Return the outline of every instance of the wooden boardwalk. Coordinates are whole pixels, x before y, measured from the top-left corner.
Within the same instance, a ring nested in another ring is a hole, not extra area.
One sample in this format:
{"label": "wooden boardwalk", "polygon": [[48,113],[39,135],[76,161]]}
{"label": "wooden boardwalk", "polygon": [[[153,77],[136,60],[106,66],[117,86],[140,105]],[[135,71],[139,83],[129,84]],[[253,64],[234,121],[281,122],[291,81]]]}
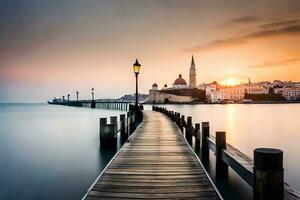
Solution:
{"label": "wooden boardwalk", "polygon": [[135,132],[133,137],[122,148],[109,164],[89,190],[84,199],[88,200],[105,199],[200,199],[207,200],[216,199],[221,199],[213,185],[206,174],[202,166],[186,142],[177,126],[168,118],[164,114],[153,111],[144,111],[144,121]]}

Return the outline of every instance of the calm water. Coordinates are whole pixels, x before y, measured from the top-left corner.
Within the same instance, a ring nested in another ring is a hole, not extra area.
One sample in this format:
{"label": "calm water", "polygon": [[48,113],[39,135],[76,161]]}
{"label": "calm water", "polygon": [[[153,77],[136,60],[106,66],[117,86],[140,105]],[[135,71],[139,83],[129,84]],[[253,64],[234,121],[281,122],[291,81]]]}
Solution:
{"label": "calm water", "polygon": [[[52,106],[44,104],[0,104],[0,199],[61,199],[65,200],[72,199],[81,199],[85,192],[115,153],[115,151],[99,151],[99,117],[119,116],[120,111],[70,107],[64,106]],[[218,131],[227,131],[227,141],[251,157],[253,150],[257,147],[273,147],[282,149],[284,153],[285,178],[287,182],[300,191],[300,171],[298,167],[300,163],[300,150],[299,146],[300,136],[300,125],[299,120],[300,104],[254,105],[231,105],[166,105],[170,110],[174,110],[188,116],[193,116],[193,122],[210,121],[211,133]],[[230,170],[230,180],[225,183],[217,183],[222,192],[226,191],[225,199],[251,199],[251,188],[237,176],[234,172]],[[214,160],[212,159],[209,168],[210,173],[214,177]],[[145,109],[150,109],[150,106],[145,106]]]}
{"label": "calm water", "polygon": [[114,154],[115,152],[99,151],[99,117],[119,116],[120,111],[116,111],[62,106],[58,106],[42,104],[0,104],[0,199],[61,199],[65,200],[72,199],[81,199],[88,188],[93,182]]}
{"label": "calm water", "polygon": [[[231,144],[249,156],[253,158],[253,150],[258,147],[269,147],[282,149],[284,153],[285,182],[287,182],[299,191],[300,191],[300,149],[299,145],[300,137],[300,104],[252,104],[254,105],[232,104],[226,105],[165,105],[169,110],[173,110],[182,114],[193,117],[193,122],[210,121],[211,133],[213,134],[217,131],[226,131],[227,137],[227,142]],[[233,184],[232,188],[238,187]],[[243,192],[248,193],[246,188]],[[232,176],[236,175],[231,171]],[[149,105],[146,109],[150,109]],[[247,184],[242,183],[246,187]]]}

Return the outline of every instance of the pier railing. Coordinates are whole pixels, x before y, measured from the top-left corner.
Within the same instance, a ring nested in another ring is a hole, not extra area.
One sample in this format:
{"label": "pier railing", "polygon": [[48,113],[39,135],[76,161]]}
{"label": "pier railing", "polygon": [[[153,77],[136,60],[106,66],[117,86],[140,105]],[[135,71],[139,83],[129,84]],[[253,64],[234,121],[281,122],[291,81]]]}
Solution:
{"label": "pier railing", "polygon": [[80,107],[99,108],[105,109],[116,110],[121,110],[125,111],[129,110],[130,105],[133,105],[134,103],[130,101],[108,101],[90,100],[82,100],[78,101],[63,101],[51,102],[50,104],[62,105]]}
{"label": "pier railing", "polygon": [[88,101],[81,101],[81,105],[84,107],[97,108],[107,109],[114,110],[121,110],[125,111],[129,110],[130,105],[134,104],[132,103],[134,102],[120,101],[92,101],[86,100]]}
{"label": "pier railing", "polygon": [[253,188],[253,195],[256,200],[264,200],[268,199],[277,200],[300,200],[300,193],[291,188],[287,183],[284,183],[283,160],[283,153],[280,149],[260,148],[254,150],[254,161],[246,155],[226,142],[226,132],[216,132],[216,137],[211,136],[209,122],[202,122],[200,128],[200,123],[195,123],[193,126],[192,117],[188,116],[185,121],[185,116],[177,112],[171,111],[161,107],[153,106],[152,110],[163,113],[171,119],[175,123],[176,123],[190,145],[192,148],[194,139],[194,150],[200,152],[200,158],[202,162],[209,162],[209,150],[213,151],[216,158],[216,178],[226,178],[228,175],[228,166],[232,169],[245,181]]}

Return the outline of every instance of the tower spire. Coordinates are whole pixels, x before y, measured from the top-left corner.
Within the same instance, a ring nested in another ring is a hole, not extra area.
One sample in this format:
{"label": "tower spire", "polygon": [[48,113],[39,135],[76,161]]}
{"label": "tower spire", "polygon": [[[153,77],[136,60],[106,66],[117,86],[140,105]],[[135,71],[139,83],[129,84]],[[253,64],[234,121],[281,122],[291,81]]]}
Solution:
{"label": "tower spire", "polygon": [[191,88],[195,88],[197,87],[196,78],[196,68],[193,55],[192,54],[191,67],[190,65],[190,69],[189,73],[190,71],[190,76],[189,85]]}
{"label": "tower spire", "polygon": [[193,54],[192,57],[191,66],[195,66]]}

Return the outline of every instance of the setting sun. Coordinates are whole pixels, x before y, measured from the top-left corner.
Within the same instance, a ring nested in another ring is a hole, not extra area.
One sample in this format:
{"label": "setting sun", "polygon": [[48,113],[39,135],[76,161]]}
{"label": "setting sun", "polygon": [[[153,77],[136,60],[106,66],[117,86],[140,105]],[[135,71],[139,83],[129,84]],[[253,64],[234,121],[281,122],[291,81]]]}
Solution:
{"label": "setting sun", "polygon": [[229,78],[221,82],[222,85],[232,86],[237,85],[239,84],[238,80],[234,78]]}

